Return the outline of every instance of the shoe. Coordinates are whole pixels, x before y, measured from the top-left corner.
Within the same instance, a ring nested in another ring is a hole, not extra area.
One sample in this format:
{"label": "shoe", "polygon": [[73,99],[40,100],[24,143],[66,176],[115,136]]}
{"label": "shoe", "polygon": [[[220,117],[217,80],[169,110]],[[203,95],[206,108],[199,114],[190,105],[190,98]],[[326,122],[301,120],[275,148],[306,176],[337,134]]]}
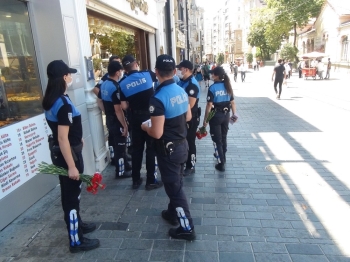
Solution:
{"label": "shoe", "polygon": [[186,168],[184,171],[183,176],[188,176],[195,173],[195,168],[194,167],[189,169]]}
{"label": "shoe", "polygon": [[169,214],[168,210],[163,210],[161,213],[162,218],[168,222],[170,224],[174,226],[178,225],[178,223],[179,223],[177,218],[175,216],[173,217]]}
{"label": "shoe", "polygon": [[225,171],[225,165],[226,164],[220,163],[215,165],[215,169],[217,169],[219,171]]}
{"label": "shoe", "polygon": [[132,174],[131,170],[127,171],[129,170],[125,170],[123,174],[123,175],[120,176],[119,173],[116,172],[116,179],[120,179],[129,178],[131,177],[131,172]]}
{"label": "shoe", "polygon": [[81,244],[76,246],[70,246],[69,249],[71,253],[76,253],[84,251],[86,251],[98,248],[100,245],[100,241],[97,239],[90,239],[83,237],[81,240]]}
{"label": "shoe", "polygon": [[96,231],[96,224],[94,223],[86,223],[82,222],[81,225],[82,230],[83,234],[86,234],[94,231],[95,229]]}
{"label": "shoe", "polygon": [[133,183],[132,188],[134,189],[138,189],[142,183],[143,179],[141,177],[138,181],[134,182]]}
{"label": "shoe", "polygon": [[155,189],[157,189],[163,186],[163,182],[159,181],[156,180],[155,182],[151,184],[147,184],[145,185],[145,189],[148,191]]}
{"label": "shoe", "polygon": [[278,94],[277,97],[277,99],[280,99],[280,94]]}
{"label": "shoe", "polygon": [[180,226],[177,228],[173,228],[169,229],[169,232],[168,232],[171,237],[177,239],[183,239],[188,240],[190,241],[195,239],[196,237],[196,235],[194,229],[190,230],[185,230]]}

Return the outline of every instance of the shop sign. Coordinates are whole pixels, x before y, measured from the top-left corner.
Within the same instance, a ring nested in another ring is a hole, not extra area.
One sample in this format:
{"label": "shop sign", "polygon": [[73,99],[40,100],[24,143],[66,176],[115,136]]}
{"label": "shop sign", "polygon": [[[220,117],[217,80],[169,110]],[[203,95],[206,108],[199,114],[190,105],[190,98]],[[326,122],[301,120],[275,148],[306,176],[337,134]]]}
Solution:
{"label": "shop sign", "polygon": [[43,161],[49,163],[51,163],[50,153],[48,147],[47,138],[49,133],[49,128],[44,115],[42,114],[37,116],[20,122],[4,128],[0,129],[0,199],[1,199],[16,189],[35,176],[37,172],[38,164]]}
{"label": "shop sign", "polygon": [[136,7],[138,8],[147,15],[148,13],[148,3],[144,0],[125,0],[130,3],[130,6],[133,11],[137,8]]}

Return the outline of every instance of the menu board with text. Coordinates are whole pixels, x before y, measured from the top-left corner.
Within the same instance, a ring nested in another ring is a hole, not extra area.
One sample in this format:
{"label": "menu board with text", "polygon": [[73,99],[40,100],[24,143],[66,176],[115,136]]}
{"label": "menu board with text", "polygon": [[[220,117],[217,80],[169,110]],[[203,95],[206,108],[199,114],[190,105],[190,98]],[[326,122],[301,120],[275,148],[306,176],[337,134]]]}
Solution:
{"label": "menu board with text", "polygon": [[51,131],[45,119],[44,113],[37,116],[0,129],[0,199],[1,199],[32,178],[36,175],[39,163],[43,162],[51,163],[50,153],[48,146],[47,138]]}

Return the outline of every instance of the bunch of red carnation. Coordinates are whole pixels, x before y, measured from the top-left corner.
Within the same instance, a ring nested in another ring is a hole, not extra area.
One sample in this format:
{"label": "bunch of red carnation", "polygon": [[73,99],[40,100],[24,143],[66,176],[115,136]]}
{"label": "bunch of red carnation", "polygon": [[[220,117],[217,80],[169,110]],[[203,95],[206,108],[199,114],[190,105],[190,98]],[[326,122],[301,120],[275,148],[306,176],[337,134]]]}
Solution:
{"label": "bunch of red carnation", "polygon": [[90,182],[87,182],[87,191],[93,194],[97,194],[98,190],[98,188],[105,189],[106,185],[105,184],[101,184],[102,180],[102,175],[98,172],[96,172],[91,178]]}
{"label": "bunch of red carnation", "polygon": [[[199,139],[201,139],[206,136],[207,136],[208,133],[205,126],[203,126],[199,128],[198,129],[196,133],[196,137]],[[215,116],[216,110],[215,109],[211,110],[208,114],[207,119],[206,117],[205,123],[209,123],[209,121],[213,118],[214,114]]]}
{"label": "bunch of red carnation", "polygon": [[[102,175],[98,172],[96,172],[93,176],[84,174],[79,174],[79,179],[87,184],[87,191],[93,194],[97,193],[99,188],[104,189],[105,189],[106,185],[101,183],[102,181]],[[68,171],[65,169],[61,167],[56,166],[52,164],[48,164],[44,162],[40,162],[38,166],[38,173],[44,174],[68,176]]]}

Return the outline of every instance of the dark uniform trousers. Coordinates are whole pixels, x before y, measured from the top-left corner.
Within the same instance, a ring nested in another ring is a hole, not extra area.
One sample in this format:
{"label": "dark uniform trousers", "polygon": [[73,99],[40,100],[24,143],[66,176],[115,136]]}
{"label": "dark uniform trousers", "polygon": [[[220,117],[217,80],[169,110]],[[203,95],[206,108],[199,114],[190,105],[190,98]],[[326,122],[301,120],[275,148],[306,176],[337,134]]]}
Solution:
{"label": "dark uniform trousers", "polygon": [[[61,190],[61,200],[62,206],[64,213],[64,219],[67,227],[68,235],[71,242],[72,240],[70,236],[72,234],[71,227],[71,214],[72,210],[76,215],[77,223],[77,228],[76,233],[81,241],[83,235],[82,230],[82,223],[79,211],[80,198],[82,182],[81,180],[75,180],[71,179],[67,176],[59,175],[60,186]],[[54,165],[67,169],[68,167],[62,154],[60,153],[51,153],[51,158]],[[77,161],[75,161],[76,168],[78,169],[79,173],[83,173],[84,169],[84,164],[82,155],[81,151],[80,153],[75,152],[77,157]]]}
{"label": "dark uniform trousers", "polygon": [[109,145],[113,146],[114,154],[114,161],[116,168],[116,175],[118,175],[120,170],[119,169],[119,160],[122,159],[124,160],[124,169],[129,166],[129,165],[126,158],[126,137],[122,136],[122,132],[121,132],[120,128],[124,128],[122,126],[115,115],[109,115],[111,116],[106,116],[106,123],[109,133],[110,140],[111,144]]}
{"label": "dark uniform trousers", "polygon": [[140,178],[141,175],[140,172],[142,166],[142,162],[145,142],[146,144],[146,161],[147,179],[146,183],[151,184],[155,183],[155,178],[154,174],[155,170],[155,153],[154,149],[152,145],[153,138],[150,137],[146,132],[141,129],[141,124],[150,118],[149,113],[137,114],[133,113],[131,118],[132,134],[132,176],[133,182],[137,182]]}
{"label": "dark uniform trousers", "polygon": [[[188,155],[188,144],[185,139],[184,142],[174,147],[174,152],[165,156],[157,151],[158,167],[160,171],[162,180],[166,193],[168,196],[170,201],[168,205],[168,211],[171,216],[176,217],[180,220],[177,209],[182,208],[191,228],[193,228],[193,223],[189,209],[188,203],[185,195],[183,191],[183,183],[181,174],[183,169],[183,164],[186,160]],[[182,225],[181,220],[179,225]]]}
{"label": "dark uniform trousers", "polygon": [[194,167],[196,159],[196,143],[195,145],[196,138],[196,134],[199,123],[199,117],[196,115],[192,117],[192,118],[188,123],[187,121],[188,128],[187,133],[187,137],[186,137],[189,147],[189,152],[186,164],[186,168],[189,169],[193,167]]}
{"label": "dark uniform trousers", "polygon": [[220,160],[223,163],[227,162],[226,161],[227,143],[227,138],[229,119],[229,112],[225,113],[223,112],[217,111],[214,116],[209,122],[210,128],[210,132],[213,142],[215,142]]}

